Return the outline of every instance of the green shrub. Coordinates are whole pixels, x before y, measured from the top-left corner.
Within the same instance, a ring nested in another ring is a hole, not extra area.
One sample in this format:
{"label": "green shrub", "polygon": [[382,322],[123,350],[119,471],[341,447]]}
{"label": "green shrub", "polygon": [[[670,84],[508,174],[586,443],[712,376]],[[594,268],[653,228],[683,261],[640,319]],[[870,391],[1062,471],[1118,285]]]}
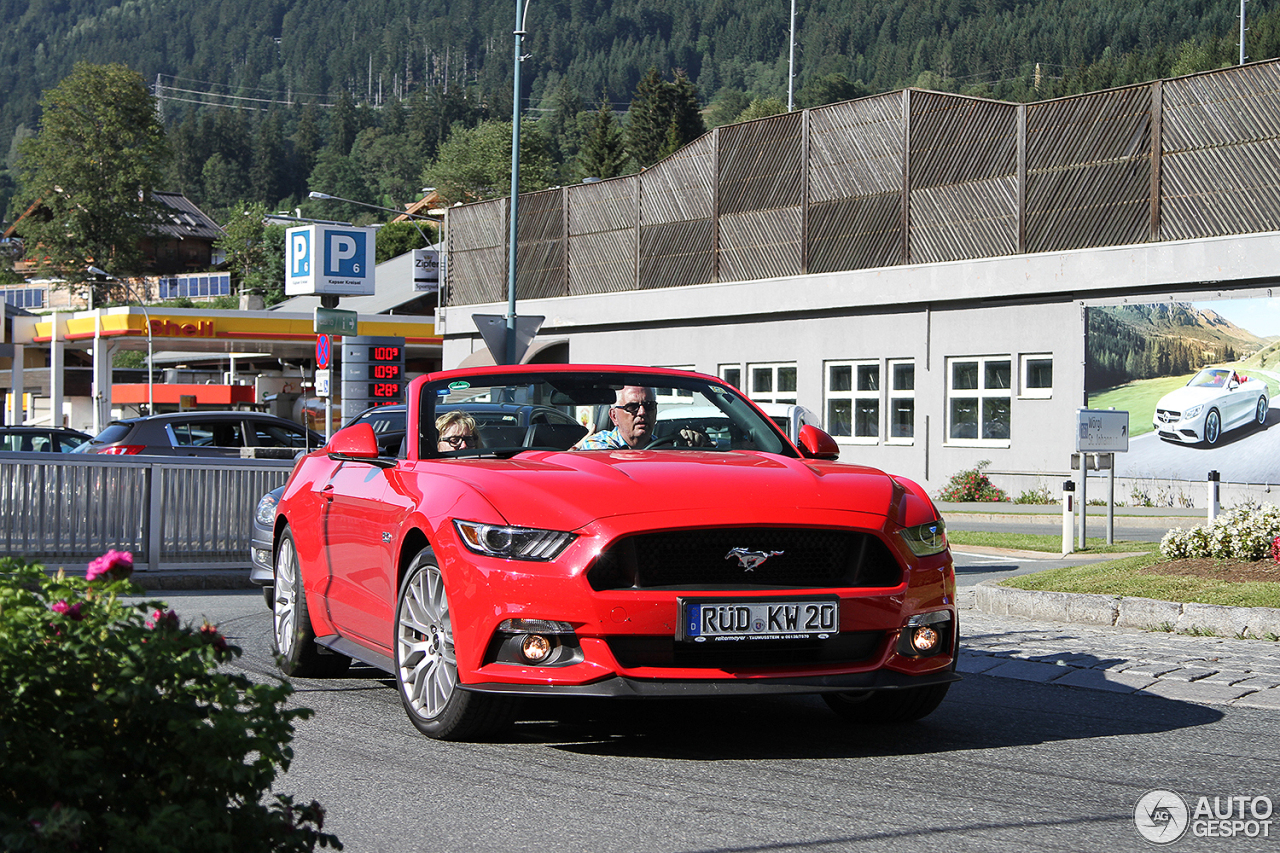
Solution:
{"label": "green shrub", "polygon": [[946,502],[1006,502],[1010,499],[1005,492],[993,485],[982,471],[991,464],[988,459],[979,462],[975,468],[961,471],[953,475],[937,496],[938,500]]}
{"label": "green shrub", "polygon": [[1042,483],[1037,488],[1023,491],[1019,496],[1013,499],[1013,503],[1019,504],[1040,505],[1047,505],[1058,504],[1057,500],[1050,491],[1049,487]]}
{"label": "green shrub", "polygon": [[310,709],[284,707],[292,688],[286,683],[254,684],[247,676],[218,669],[241,653],[213,625],[187,626],[162,601],[121,600],[142,591],[130,582],[132,556],[112,551],[92,563],[84,579],[49,575],[38,566],[7,558],[0,560],[0,809],[0,849],[7,851],[312,851],[316,846],[342,848],[336,837],[322,832],[324,811],[316,801],[299,807],[287,796],[267,797],[278,772],[289,768],[294,720],[309,717]]}
{"label": "green shrub", "polygon": [[1259,560],[1270,554],[1276,537],[1280,535],[1280,506],[1246,502],[1225,512],[1216,519],[1212,525],[1172,529],[1161,539],[1160,552],[1164,560],[1201,558]]}

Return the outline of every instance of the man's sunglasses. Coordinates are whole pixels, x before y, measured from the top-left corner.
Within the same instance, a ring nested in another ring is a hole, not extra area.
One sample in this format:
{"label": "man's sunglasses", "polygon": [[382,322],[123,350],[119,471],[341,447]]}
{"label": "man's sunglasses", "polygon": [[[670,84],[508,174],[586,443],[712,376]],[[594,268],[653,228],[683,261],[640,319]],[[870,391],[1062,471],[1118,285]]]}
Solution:
{"label": "man's sunglasses", "polygon": [[615,405],[614,408],[621,409],[625,411],[633,417],[637,415],[641,408],[645,408],[648,411],[653,412],[657,410],[658,406],[657,401],[642,401]]}
{"label": "man's sunglasses", "polygon": [[451,436],[441,437],[441,441],[448,443],[453,448],[458,448],[464,444],[474,445],[476,440],[475,435],[459,435],[457,436]]}

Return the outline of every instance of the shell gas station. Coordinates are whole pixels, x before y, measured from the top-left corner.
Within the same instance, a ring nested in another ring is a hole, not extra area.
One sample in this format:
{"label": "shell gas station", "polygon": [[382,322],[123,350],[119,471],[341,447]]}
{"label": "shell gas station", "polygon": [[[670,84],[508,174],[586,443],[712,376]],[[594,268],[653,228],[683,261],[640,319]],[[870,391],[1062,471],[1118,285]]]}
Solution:
{"label": "shell gas station", "polygon": [[[332,230],[344,239],[363,238],[365,229],[308,227],[290,230],[308,237],[291,247],[286,289],[289,298],[272,310],[210,310],[134,305],[40,315],[8,314],[11,372],[5,422],[65,425],[95,434],[114,417],[191,409],[257,409],[290,418],[324,431],[323,409],[330,408],[330,423],[340,423],[343,411],[363,401],[347,398],[377,394],[376,402],[399,402],[409,375],[440,369],[442,340],[436,333],[434,313],[393,314],[396,309],[423,296],[423,283],[415,281],[415,252],[377,264],[378,292],[374,294],[374,268],[362,277],[347,269],[336,283],[311,274],[311,258],[298,255],[316,245],[319,268]],[[346,344],[372,339],[382,345],[377,355],[397,356],[387,365],[369,367],[369,385],[338,372]],[[150,370],[129,371],[142,381],[124,381],[112,362],[119,351],[141,351]],[[87,364],[88,385],[69,366]],[[372,234],[357,257],[373,257]]]}

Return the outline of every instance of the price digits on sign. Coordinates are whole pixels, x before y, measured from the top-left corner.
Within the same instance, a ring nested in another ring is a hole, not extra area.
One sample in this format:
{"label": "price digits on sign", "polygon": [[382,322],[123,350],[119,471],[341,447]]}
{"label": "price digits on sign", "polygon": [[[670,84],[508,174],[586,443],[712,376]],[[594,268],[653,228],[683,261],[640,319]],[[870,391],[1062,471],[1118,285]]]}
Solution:
{"label": "price digits on sign", "polygon": [[344,370],[343,406],[345,416],[358,413],[369,406],[403,402],[405,352],[402,338],[377,338],[364,337],[344,339],[344,361],[349,367]]}

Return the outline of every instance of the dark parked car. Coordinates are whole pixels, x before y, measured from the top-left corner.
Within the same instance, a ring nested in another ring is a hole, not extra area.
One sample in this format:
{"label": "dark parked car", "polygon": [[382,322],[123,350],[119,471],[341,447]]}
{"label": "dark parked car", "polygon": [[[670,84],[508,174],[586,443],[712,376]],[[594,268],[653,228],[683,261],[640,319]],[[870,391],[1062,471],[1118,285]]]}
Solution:
{"label": "dark parked car", "polygon": [[70,428],[9,426],[0,428],[0,452],[56,452],[67,453],[92,439],[88,434]]}
{"label": "dark parked car", "polygon": [[264,413],[233,411],[189,411],[112,421],[93,439],[77,448],[75,452],[120,455],[154,455],[210,457],[240,457],[242,447],[281,448],[297,451],[309,451],[325,444],[323,436],[294,422]]}

